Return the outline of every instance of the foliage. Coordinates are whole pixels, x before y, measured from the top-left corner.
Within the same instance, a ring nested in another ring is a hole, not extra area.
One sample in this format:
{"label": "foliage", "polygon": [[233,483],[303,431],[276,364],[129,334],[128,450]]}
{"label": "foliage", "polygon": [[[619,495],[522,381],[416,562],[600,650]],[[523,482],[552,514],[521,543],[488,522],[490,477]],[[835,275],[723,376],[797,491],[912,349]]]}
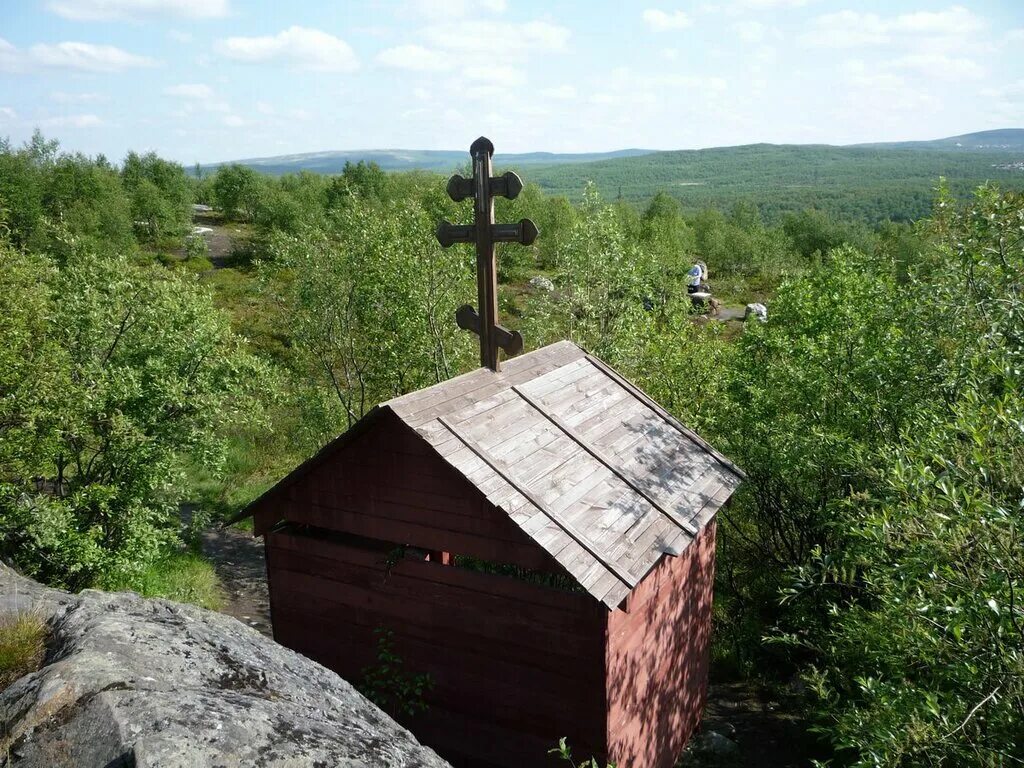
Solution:
{"label": "foliage", "polygon": [[202,234],[190,234],[185,239],[185,244],[186,258],[190,260],[203,260],[208,262],[209,250],[206,240]]}
{"label": "foliage", "polygon": [[130,151],[124,162],[121,172],[122,182],[130,197],[132,219],[140,240],[153,243],[167,236],[183,236],[191,217],[192,196],[190,184],[182,166],[162,159],[152,152],[142,156]]}
{"label": "foliage", "polygon": [[557,257],[554,277],[557,293],[540,295],[528,314],[534,318],[529,330],[539,345],[564,334],[602,358],[613,359],[623,352],[631,337],[630,329],[641,323],[646,312],[645,300],[649,303],[659,292],[657,266],[649,253],[627,238],[614,207],[604,204],[595,187],[587,190],[580,216],[569,232],[565,243]]}
{"label": "foliage", "polygon": [[[578,205],[545,189],[578,194],[580,177],[538,168],[517,200],[496,203],[499,221],[533,218],[543,232],[536,245],[499,252],[503,320],[523,332],[528,348],[570,337],[620,370],[742,466],[750,477],[720,517],[715,608],[716,658],[777,683],[802,674],[819,732],[834,745],[837,765],[995,765],[1022,760],[1021,509],[1024,200],[983,187],[966,206],[958,202],[987,156],[864,149],[743,147],[645,158],[589,164],[586,171],[623,198],[607,204],[590,184]],[[233,165],[181,186],[182,169],[153,156],[129,155],[120,171],[101,158],[72,157],[38,134],[22,148],[0,145],[0,291],[0,553],[53,584],[126,587],[211,604],[216,599],[210,568],[182,545],[177,502],[197,501],[204,516],[231,513],[380,401],[449,378],[475,366],[475,340],[451,322],[457,305],[476,302],[472,255],[466,248],[440,249],[432,235],[438,220],[466,221],[470,207],[447,199],[443,177],[429,173],[388,174],[372,164],[349,165],[335,178],[303,173],[273,178]],[[140,266],[136,238],[173,252],[192,198],[216,204],[245,231],[249,257],[217,270],[187,244],[190,259]],[[695,322],[682,276],[696,259],[709,264],[713,292],[729,301],[769,300],[770,322],[745,326]],[[367,686],[393,709],[415,710],[429,681],[407,673],[384,635]],[[930,180],[939,161],[956,177],[939,192],[930,222],[908,224],[931,204]],[[553,279],[555,291],[530,293],[522,284],[537,271]],[[573,762],[564,741],[556,753]]]}
{"label": "foliage", "polygon": [[1022,174],[1006,168],[1008,153],[875,147],[759,145],[662,152],[590,162],[555,165],[530,165],[517,169],[551,195],[564,195],[575,201],[580,200],[585,183],[589,181],[633,204],[642,204],[664,191],[679,201],[685,214],[692,214],[705,209],[728,211],[738,202],[752,203],[768,223],[779,223],[787,213],[814,208],[842,221],[876,224],[886,220],[909,222],[929,216],[935,179],[942,175],[949,177],[952,191],[958,199],[966,199],[977,186],[990,179],[1009,189],[1024,189]]}
{"label": "foliage", "polygon": [[377,639],[376,664],[363,670],[363,675],[357,688],[369,699],[388,712],[413,715],[429,708],[423,696],[433,688],[433,680],[429,674],[411,674],[406,669],[403,661],[394,648],[393,632],[382,628],[377,628],[374,633]]}
{"label": "foliage", "polygon": [[1024,198],[982,189],[968,208],[960,212],[947,195],[941,194],[932,227],[935,245],[930,258],[968,277],[965,281],[932,280],[934,264],[922,263],[909,290],[919,303],[926,295],[931,303],[914,321],[920,347],[941,349],[936,409],[926,409],[901,436],[880,450],[868,492],[849,496],[837,509],[836,524],[846,531],[844,547],[817,550],[809,563],[797,569],[791,600],[824,591],[831,623],[804,637],[789,635],[785,639],[815,648],[815,667],[809,678],[819,698],[822,727],[834,741],[844,761],[856,765],[999,765],[1024,760],[1021,724],[1024,720],[1024,549],[1021,545],[1024,475],[1024,403],[1021,374],[1024,351],[1024,302],[1020,295],[1024,266]]}
{"label": "foliage", "polygon": [[[571,748],[567,743],[566,737],[562,737],[559,741],[558,746],[549,750],[549,754],[555,755],[561,760],[569,764],[573,768],[602,768],[594,757],[579,763],[573,758]],[[609,763],[605,768],[615,768],[615,764]]]}
{"label": "foliage", "polygon": [[356,200],[319,227],[305,230],[301,237],[276,236],[272,242],[273,261],[265,265],[264,274],[268,280],[285,272],[289,279],[277,283],[282,304],[288,307],[297,366],[305,380],[317,385],[303,393],[303,405],[313,416],[311,421],[321,441],[353,423],[378,402],[447,378],[457,371],[468,342],[451,321],[457,306],[469,299],[472,284],[467,262],[456,250],[442,250],[432,236],[432,223],[421,204],[414,201],[395,201],[385,210],[369,201]]}
{"label": "foliage", "polygon": [[212,181],[212,193],[217,208],[223,212],[226,217],[252,221],[258,209],[262,192],[265,187],[260,176],[249,168],[236,163],[219,167]]}
{"label": "foliage", "polygon": [[[737,654],[754,654],[760,671],[802,668],[816,697],[821,732],[834,742],[839,762],[860,765],[991,765],[1022,758],[1019,724],[1024,711],[1020,587],[1024,572],[1020,543],[1022,459],[1020,382],[1024,200],[983,188],[964,211],[942,190],[924,249],[915,255],[834,250],[822,265],[781,287],[768,324],[749,328],[739,342],[724,405],[714,423],[725,449],[750,475],[721,529],[719,615],[721,633],[733,640]],[[757,648],[757,633],[769,633],[776,655]],[[781,604],[770,599],[782,589],[786,597]]]}
{"label": "foliage", "polygon": [[5,689],[21,677],[40,668],[44,660],[47,631],[46,623],[39,614],[28,612],[14,613],[0,618],[0,691]]}
{"label": "foliage", "polygon": [[131,264],[124,256],[102,255],[70,244],[73,255],[68,261],[32,256],[3,244],[0,249],[5,344],[0,349],[0,385],[4,428],[0,437],[0,550],[32,576],[53,584],[75,588],[139,574],[177,538],[177,503],[182,495],[182,467],[186,461],[199,461],[215,469],[223,457],[222,427],[236,420],[257,417],[256,397],[265,367],[245,352],[206,293],[189,280]]}

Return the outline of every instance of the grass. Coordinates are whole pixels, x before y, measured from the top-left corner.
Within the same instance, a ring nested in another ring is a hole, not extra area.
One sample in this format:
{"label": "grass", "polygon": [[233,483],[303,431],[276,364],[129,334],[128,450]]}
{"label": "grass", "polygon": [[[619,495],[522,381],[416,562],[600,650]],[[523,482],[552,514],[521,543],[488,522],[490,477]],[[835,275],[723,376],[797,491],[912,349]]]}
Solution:
{"label": "grass", "polygon": [[23,676],[40,668],[44,659],[47,631],[46,622],[37,613],[25,612],[0,619],[0,690],[4,689]]}
{"label": "grass", "polygon": [[218,578],[211,563],[200,554],[190,551],[182,551],[170,554],[150,566],[138,577],[110,585],[111,590],[132,590],[145,597],[156,597],[192,604],[212,610],[219,610],[223,604],[223,596]]}

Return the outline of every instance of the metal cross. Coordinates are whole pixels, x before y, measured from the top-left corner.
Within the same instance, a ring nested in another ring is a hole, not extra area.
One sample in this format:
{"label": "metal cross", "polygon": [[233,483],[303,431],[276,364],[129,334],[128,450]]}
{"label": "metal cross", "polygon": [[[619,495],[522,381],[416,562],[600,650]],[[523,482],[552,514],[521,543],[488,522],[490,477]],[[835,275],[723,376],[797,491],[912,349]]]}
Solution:
{"label": "metal cross", "polygon": [[456,243],[475,243],[476,249],[479,315],[470,305],[464,305],[456,311],[456,322],[460,328],[474,332],[480,337],[480,364],[495,371],[500,371],[499,348],[511,357],[522,350],[523,340],[518,331],[510,331],[498,324],[495,242],[515,242],[531,245],[539,234],[536,224],[526,218],[514,224],[495,224],[493,198],[500,195],[513,200],[523,188],[522,181],[513,171],[492,178],[493,143],[481,136],[470,147],[474,176],[468,179],[456,174],[448,181],[447,192],[454,201],[459,202],[470,197],[474,198],[474,223],[470,225],[455,225],[443,220],[438,226],[436,235],[440,244],[446,248]]}

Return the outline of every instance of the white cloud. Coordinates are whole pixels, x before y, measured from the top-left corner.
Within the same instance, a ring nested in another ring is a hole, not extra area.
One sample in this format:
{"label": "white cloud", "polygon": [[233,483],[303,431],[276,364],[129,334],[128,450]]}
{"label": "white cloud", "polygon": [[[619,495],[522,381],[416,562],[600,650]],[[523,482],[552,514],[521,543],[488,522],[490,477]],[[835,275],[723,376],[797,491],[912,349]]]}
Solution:
{"label": "white cloud", "polygon": [[21,57],[19,52],[16,47],[4,39],[0,37],[0,71],[14,71],[20,68]]}
{"label": "white cloud", "polygon": [[40,121],[40,125],[44,127],[59,127],[92,128],[104,125],[104,121],[95,114],[74,114],[48,118]]}
{"label": "white cloud", "polygon": [[164,90],[165,95],[180,97],[185,99],[194,100],[208,100],[214,98],[214,90],[207,85],[203,84],[180,84],[169,87]]}
{"label": "white cloud", "polygon": [[1024,78],[1015,82],[1000,86],[993,87],[989,87],[982,89],[981,94],[987,98],[1006,99],[1019,99],[1024,101]]}
{"label": "white cloud", "polygon": [[495,41],[511,40],[508,52],[521,54],[532,51],[563,51],[571,34],[567,28],[548,21],[534,21],[516,24],[486,21],[458,21],[450,23],[431,25],[422,30],[423,38],[431,44],[444,49],[454,51],[493,54],[495,50]]}
{"label": "white cloud", "polygon": [[886,71],[877,70],[870,70],[865,62],[860,59],[852,59],[844,61],[840,68],[848,85],[857,88],[878,93],[885,92],[895,92],[903,90],[906,86],[905,78],[901,75]]}
{"label": "white cloud", "polygon": [[752,43],[761,41],[765,35],[765,30],[764,25],[756,21],[750,20],[747,20],[736,23],[736,32],[742,41]]}
{"label": "white cloud", "polygon": [[463,18],[481,10],[493,13],[503,13],[507,8],[507,0],[410,0],[409,7],[412,12],[418,15],[437,20],[457,18]]}
{"label": "white cloud", "polygon": [[703,76],[668,74],[657,78],[657,83],[665,86],[710,92],[724,92],[729,87],[726,79],[719,76]]}
{"label": "white cloud", "polygon": [[887,63],[891,68],[909,70],[924,75],[930,78],[951,81],[978,79],[984,76],[985,72],[984,68],[972,59],[961,57],[951,57],[941,54],[912,54],[897,58]]}
{"label": "white cloud", "polygon": [[600,92],[592,95],[589,100],[591,104],[602,105],[609,105],[614,103],[615,99],[611,94],[604,92]]}
{"label": "white cloud", "polygon": [[450,70],[453,65],[449,56],[443,52],[423,47],[419,45],[410,44],[397,46],[380,51],[375,59],[380,63],[390,67],[418,71],[434,72]]}
{"label": "white cloud", "polygon": [[902,42],[914,37],[957,39],[985,30],[986,24],[983,19],[962,6],[953,6],[945,11],[908,13],[890,17],[850,10],[844,10],[823,15],[814,20],[810,32],[803,37],[805,43],[816,46],[836,48],[848,48]]}
{"label": "white cloud", "polygon": [[642,16],[644,22],[655,31],[663,31],[676,30],[686,28],[692,26],[692,21],[688,15],[682,11],[674,11],[670,13],[657,9],[648,9],[643,11]]}
{"label": "white cloud", "polygon": [[222,122],[225,126],[235,128],[246,126],[246,121],[237,115],[231,114],[226,116],[222,120]]}
{"label": "white cloud", "polygon": [[661,51],[661,57],[667,60],[672,61],[677,59],[679,55],[678,49],[672,48],[666,48]]}
{"label": "white cloud", "polygon": [[182,44],[190,44],[194,39],[192,34],[187,32],[171,29],[166,33],[168,38],[173,41]]}
{"label": "white cloud", "polygon": [[759,10],[770,10],[788,8],[794,8],[806,6],[811,0],[737,0],[734,6],[740,9]]}
{"label": "white cloud", "polygon": [[419,100],[423,101],[427,101],[431,99],[432,94],[429,90],[421,87],[416,87],[413,91],[413,95]]}
{"label": "white cloud", "polygon": [[563,86],[545,88],[540,91],[540,95],[543,97],[556,100],[571,100],[576,98],[577,94],[576,88],[570,85],[561,85]]}
{"label": "white cloud", "polygon": [[133,54],[113,46],[76,42],[63,42],[54,44],[36,44],[29,49],[27,61],[30,65],[93,72],[112,72],[144,67],[154,66],[156,62],[150,58]]}
{"label": "white cloud", "polygon": [[746,20],[746,22],[739,22],[736,26],[736,33],[744,43],[758,43],[765,39],[765,29],[764,25],[758,22],[752,22],[752,20]]}
{"label": "white cloud", "polygon": [[141,20],[157,17],[172,17],[194,19],[226,17],[230,10],[228,0],[51,0],[46,4],[50,10],[62,17],[78,21]]}
{"label": "white cloud", "polygon": [[280,60],[289,61],[294,68],[325,72],[351,72],[358,69],[359,63],[351,47],[343,40],[320,30],[297,26],[293,26],[273,36],[247,37],[231,37],[218,42],[217,49],[223,56],[240,62],[259,63]]}
{"label": "white cloud", "polygon": [[17,114],[13,108],[7,107],[0,107],[0,120],[4,121],[4,122],[13,120],[17,118]]}
{"label": "white cloud", "polygon": [[931,12],[923,11],[904,14],[896,17],[892,24],[893,30],[931,34],[947,34],[952,35],[980,31],[986,27],[985,21],[962,6],[954,6],[945,11]]}
{"label": "white cloud", "polygon": [[106,100],[106,97],[98,93],[85,92],[81,93],[72,93],[58,91],[51,93],[51,99],[56,102],[65,104],[88,103],[93,103]]}
{"label": "white cloud", "polygon": [[473,66],[465,68],[462,73],[467,80],[505,88],[509,88],[521,85],[526,81],[525,73],[521,70],[507,65],[485,65],[479,66]]}

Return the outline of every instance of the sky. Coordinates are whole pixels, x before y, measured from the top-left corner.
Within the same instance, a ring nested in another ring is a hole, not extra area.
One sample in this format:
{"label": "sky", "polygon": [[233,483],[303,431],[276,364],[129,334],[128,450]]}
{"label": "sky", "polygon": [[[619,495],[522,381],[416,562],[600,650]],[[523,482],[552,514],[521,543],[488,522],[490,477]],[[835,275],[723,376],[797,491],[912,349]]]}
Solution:
{"label": "sky", "polygon": [[851,143],[935,138],[991,128],[1024,127],[1024,0],[963,2],[822,0],[471,0],[0,0],[0,133],[19,145],[38,128],[68,149],[120,160],[128,150],[149,151],[187,164],[318,151],[382,148],[465,149],[480,134],[491,138],[499,152],[586,152],[626,148],[681,149],[754,143]]}

